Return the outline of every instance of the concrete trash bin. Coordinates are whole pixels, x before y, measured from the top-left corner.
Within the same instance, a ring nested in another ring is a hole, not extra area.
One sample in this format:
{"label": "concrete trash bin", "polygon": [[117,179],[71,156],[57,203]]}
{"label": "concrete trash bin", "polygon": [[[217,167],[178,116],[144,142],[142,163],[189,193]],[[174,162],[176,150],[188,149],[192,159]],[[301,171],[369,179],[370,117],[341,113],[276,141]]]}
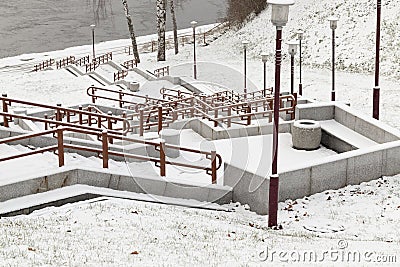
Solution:
{"label": "concrete trash bin", "polygon": [[294,122],[292,129],[292,141],[294,149],[305,150],[314,150],[320,147],[322,132],[321,134],[321,127],[319,122],[311,120],[299,120]]}
{"label": "concrete trash bin", "polygon": [[[172,129],[162,129],[160,133],[160,138],[165,140],[165,143],[168,144],[179,146],[180,146],[180,133],[178,130]],[[170,149],[166,148],[165,151],[166,156],[172,158],[176,158],[180,156],[180,151],[176,149]]]}

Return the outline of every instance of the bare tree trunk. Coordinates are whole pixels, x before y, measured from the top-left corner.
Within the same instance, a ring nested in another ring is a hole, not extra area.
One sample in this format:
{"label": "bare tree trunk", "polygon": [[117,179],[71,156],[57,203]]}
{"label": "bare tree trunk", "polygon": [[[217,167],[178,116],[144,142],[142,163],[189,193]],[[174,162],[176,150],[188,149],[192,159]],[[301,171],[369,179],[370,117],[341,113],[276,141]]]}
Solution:
{"label": "bare tree trunk", "polygon": [[179,50],[178,37],[177,28],[177,24],[175,12],[174,0],[170,0],[170,9],[172,18],[173,28],[174,42],[175,54],[178,54]]}
{"label": "bare tree trunk", "polygon": [[130,38],[131,38],[134,56],[137,63],[140,63],[140,60],[137,45],[135,33],[133,24],[132,19],[129,13],[129,10],[127,0],[122,0],[122,2],[124,9],[125,14],[127,21],[128,27],[130,34]]}
{"label": "bare tree trunk", "polygon": [[166,0],[157,0],[157,22],[158,42],[158,53],[157,60],[160,61],[164,61],[166,60],[165,51],[166,49],[165,44],[165,40],[166,20]]}

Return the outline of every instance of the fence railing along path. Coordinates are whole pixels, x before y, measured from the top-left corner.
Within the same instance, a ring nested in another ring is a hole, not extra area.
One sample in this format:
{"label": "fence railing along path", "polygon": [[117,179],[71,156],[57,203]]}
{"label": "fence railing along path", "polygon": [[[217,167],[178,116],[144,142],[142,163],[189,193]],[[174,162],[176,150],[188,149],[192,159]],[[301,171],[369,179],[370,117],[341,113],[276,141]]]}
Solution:
{"label": "fence railing along path", "polygon": [[[114,134],[126,135],[130,128],[130,124],[124,116],[126,117],[126,112],[121,116],[114,116],[111,111],[105,114],[93,107],[88,107],[85,111],[82,106],[77,109],[68,108],[37,103],[9,98],[4,94],[0,99],[2,106],[1,116],[3,117],[3,125],[8,128],[11,118],[19,118],[43,123],[45,129],[60,126],[75,126],[79,128],[91,130],[95,128],[102,129],[108,129]],[[47,110],[43,115],[43,117],[29,116],[23,116],[9,113],[9,108],[13,103],[29,107],[43,108]]]}
{"label": "fence railing along path", "polygon": [[[243,125],[247,126],[251,124],[253,119],[257,119],[267,117],[270,123],[274,114],[272,110],[274,99],[271,95],[263,96],[256,92],[244,95],[235,93],[231,96],[227,94],[199,95],[191,94],[173,89],[161,89],[163,99],[150,98],[146,96],[137,95],[123,92],[122,90],[118,91],[91,86],[87,90],[87,94],[92,97],[92,103],[95,104],[97,98],[105,99],[118,102],[121,109],[125,103],[129,105],[125,107],[136,112],[125,115],[128,120],[138,120],[138,125],[132,125],[131,130],[137,130],[141,136],[145,129],[149,129],[154,126],[157,126],[159,131],[164,127],[179,119],[192,118],[196,118],[207,119],[214,122],[214,127],[216,127],[221,123],[226,123],[228,129],[233,124]],[[280,105],[279,112],[284,112],[291,115],[291,119],[294,119],[294,113],[297,102],[296,96],[290,95],[284,95],[280,97]],[[131,100],[124,100],[124,96],[137,97],[146,100],[142,103],[138,103]],[[103,91],[107,92],[108,96],[103,96],[98,93]],[[177,92],[177,97],[174,98],[172,92]],[[117,93],[116,97],[109,96]]]}
{"label": "fence railing along path", "polygon": [[[36,133],[20,135],[15,137],[0,139],[0,144],[7,144],[11,142],[15,142],[25,140],[31,138],[43,136],[51,136],[57,139],[58,144],[11,156],[0,158],[0,162],[16,159],[51,151],[57,151],[59,167],[65,166],[65,149],[96,153],[102,158],[103,168],[109,168],[109,156],[113,156],[127,158],[131,158],[155,163],[156,166],[160,168],[160,176],[166,177],[166,165],[170,165],[196,169],[205,170],[208,175],[211,175],[212,184],[217,184],[217,171],[222,165],[222,157],[214,151],[209,152],[207,151],[198,150],[167,144],[162,140],[159,142],[154,142],[124,137],[120,135],[113,134],[106,130],[98,131],[91,130],[73,127],[58,127],[57,129],[49,130]],[[109,146],[109,140],[117,139],[133,143],[138,143],[153,146],[159,153],[159,158],[152,157],[123,152],[112,151]],[[165,149],[178,150],[203,155],[210,161],[210,166],[204,166],[169,160],[166,156]],[[101,142],[101,148],[87,147],[79,145],[69,144],[64,143],[64,132],[70,132],[96,136]],[[15,116],[13,113],[11,116]],[[16,117],[22,117],[17,115]]]}

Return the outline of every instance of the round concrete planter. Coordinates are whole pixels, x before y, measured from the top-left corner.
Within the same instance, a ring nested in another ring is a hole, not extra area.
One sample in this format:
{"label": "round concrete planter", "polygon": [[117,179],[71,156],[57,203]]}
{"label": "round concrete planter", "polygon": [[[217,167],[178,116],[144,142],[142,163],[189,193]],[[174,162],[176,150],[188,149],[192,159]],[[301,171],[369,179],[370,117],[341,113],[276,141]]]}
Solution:
{"label": "round concrete planter", "polygon": [[[166,144],[170,144],[178,146],[180,145],[180,133],[178,130],[172,129],[162,129],[160,133],[160,138],[164,139]],[[172,158],[176,158],[180,156],[180,151],[176,149],[168,149],[168,147],[165,151],[166,156]]]}
{"label": "round concrete planter", "polygon": [[320,148],[321,136],[321,127],[319,122],[311,120],[299,120],[294,122],[292,129],[292,141],[294,149],[307,150],[314,150]]}

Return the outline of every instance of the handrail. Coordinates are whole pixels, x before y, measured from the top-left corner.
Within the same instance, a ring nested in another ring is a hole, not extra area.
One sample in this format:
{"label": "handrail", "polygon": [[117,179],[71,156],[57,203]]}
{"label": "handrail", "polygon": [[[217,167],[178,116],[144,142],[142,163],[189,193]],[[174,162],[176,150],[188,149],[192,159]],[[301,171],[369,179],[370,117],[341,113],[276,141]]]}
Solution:
{"label": "handrail", "polygon": [[[206,35],[211,35],[219,28],[227,27],[225,22],[222,23],[220,23],[212,28],[203,33],[197,32],[195,33],[196,37],[203,36],[203,39],[205,39]],[[193,33],[181,33],[183,34],[178,34],[178,39],[181,39],[181,41],[184,45],[185,41],[193,37]],[[142,42],[144,43],[138,43],[138,47],[140,45],[143,47],[150,47],[151,45],[151,52],[154,52],[155,44],[154,40],[150,40],[152,41]],[[124,52],[128,54],[128,55],[132,55],[133,53],[132,45],[130,45],[124,47]],[[166,46],[169,39],[169,37],[166,42]]]}
{"label": "handrail", "polygon": [[169,75],[169,66],[164,67],[160,68],[159,68],[155,70],[153,71],[155,72],[153,72],[156,77],[158,78],[163,77],[167,75]]}
{"label": "handrail", "polygon": [[128,71],[126,70],[119,70],[118,72],[114,73],[114,82],[124,79],[128,74]]}
{"label": "handrail", "polygon": [[[130,124],[126,119],[126,118],[109,115],[108,114],[94,113],[89,111],[85,111],[80,107],[77,109],[66,108],[57,106],[53,106],[49,105],[8,98],[7,96],[1,96],[0,101],[2,102],[3,110],[1,114],[3,117],[5,127],[8,127],[8,118],[12,114],[15,118],[15,114],[8,113],[8,106],[14,103],[36,107],[45,108],[54,111],[54,120],[46,120],[50,117],[44,117],[45,126],[53,124],[55,120],[61,122],[63,117],[66,116],[67,118],[67,123],[70,123],[73,125],[81,125],[85,124],[85,119],[84,121],[83,116],[87,116],[87,123],[90,127],[92,124],[92,119],[96,120],[98,128],[101,128],[101,122],[106,122],[107,120],[108,124],[105,128],[112,130],[112,124],[115,124],[119,122],[123,124],[122,134],[126,134],[129,130]],[[71,118],[73,116],[78,116],[79,120],[74,123],[71,123]],[[32,117],[26,116],[29,121],[37,117]]]}
{"label": "handrail", "polygon": [[52,66],[55,62],[55,60],[53,59],[50,59],[46,60],[38,64],[34,65],[34,70],[32,70],[36,72],[38,71],[43,70],[48,67]]}
{"label": "handrail", "polygon": [[59,69],[65,66],[67,66],[71,64],[74,64],[75,62],[75,58],[74,56],[71,56],[64,58],[56,61],[56,68]]}
{"label": "handrail", "polygon": [[[51,129],[51,125],[55,125],[55,127],[61,126],[68,127],[72,127],[77,129],[77,130],[81,129],[87,131],[92,131],[96,132],[101,131],[105,128],[107,128],[108,127],[100,128],[95,128],[88,126],[66,122],[48,119],[30,116],[26,116],[22,115],[0,112],[0,116],[3,116],[3,118],[7,118],[7,120],[11,120],[13,118],[23,119],[33,121],[45,123],[45,130],[47,131],[50,126]],[[123,132],[117,130],[119,129],[109,129],[110,132],[115,134],[122,135],[126,135],[129,130],[130,125],[126,125]],[[103,126],[105,125],[100,125]]]}
{"label": "handrail", "polygon": [[[59,168],[65,165],[64,155],[65,149],[71,149],[97,153],[102,155],[103,164],[103,168],[108,168],[109,155],[121,157],[125,157],[134,158],[142,160],[154,162],[160,169],[160,176],[166,176],[166,164],[187,167],[197,169],[205,169],[207,174],[211,175],[213,184],[216,184],[217,180],[217,171],[222,165],[222,157],[214,151],[209,152],[167,144],[162,139],[159,143],[149,141],[123,137],[123,136],[110,133],[105,129],[101,132],[67,127],[59,127],[56,129],[38,133],[21,135],[4,139],[0,139],[0,144],[18,141],[34,137],[42,136],[50,134],[57,139],[57,145],[55,145],[16,155],[0,158],[0,162],[46,152],[58,150]],[[113,151],[108,147],[111,139],[118,139],[130,142],[152,145],[159,152],[160,158],[156,158],[147,156],[137,155],[130,153]],[[211,161],[211,167],[202,166],[185,163],[166,160],[165,148],[178,150],[205,155],[207,159]],[[78,145],[68,144],[64,144],[64,131],[95,135],[102,143],[101,148],[86,147]]]}
{"label": "handrail", "polygon": [[[97,98],[98,99],[103,99],[108,100],[115,101],[119,102],[119,107],[122,108],[123,104],[127,103],[135,105],[137,104],[136,102],[125,100],[121,98],[126,95],[128,96],[140,98],[144,99],[146,100],[145,104],[146,103],[150,101],[148,100],[155,101],[158,103],[162,102],[166,102],[165,100],[161,99],[154,98],[152,97],[135,94],[128,92],[120,90],[118,91],[112,89],[96,87],[94,86],[90,86],[86,91],[88,96],[92,97],[92,103],[95,104]],[[115,98],[102,96],[100,95],[96,95],[96,91],[103,91],[118,94],[119,98]]]}

